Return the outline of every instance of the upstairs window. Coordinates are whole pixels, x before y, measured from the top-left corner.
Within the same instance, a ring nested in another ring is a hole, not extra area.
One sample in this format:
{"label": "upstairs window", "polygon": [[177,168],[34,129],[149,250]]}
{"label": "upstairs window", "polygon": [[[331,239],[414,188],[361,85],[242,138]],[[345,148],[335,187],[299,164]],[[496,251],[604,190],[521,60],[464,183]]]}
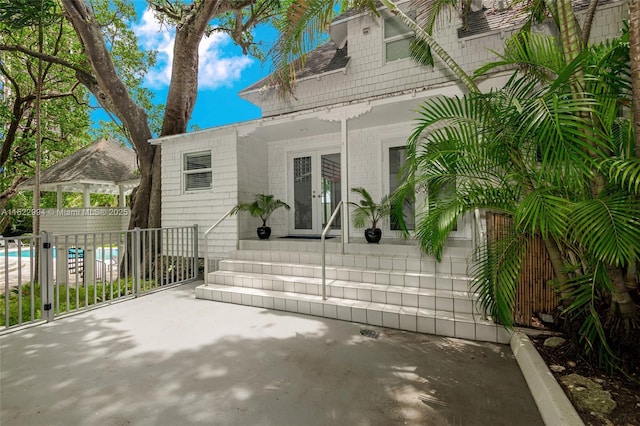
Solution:
{"label": "upstairs window", "polygon": [[183,167],[184,179],[184,185],[185,191],[193,191],[211,189],[212,187],[212,170],[211,151],[202,151],[204,152],[188,153],[184,154],[184,163]]}
{"label": "upstairs window", "polygon": [[384,37],[385,55],[386,63],[400,59],[407,58],[410,56],[410,44],[415,34],[397,17],[393,16],[384,19]]}

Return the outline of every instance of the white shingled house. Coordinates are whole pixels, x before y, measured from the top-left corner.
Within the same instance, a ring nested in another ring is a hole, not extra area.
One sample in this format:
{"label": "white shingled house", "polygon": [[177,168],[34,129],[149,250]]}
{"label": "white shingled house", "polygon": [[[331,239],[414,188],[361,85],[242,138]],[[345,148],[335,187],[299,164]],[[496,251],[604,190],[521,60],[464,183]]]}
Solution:
{"label": "white shingled house", "polygon": [[[509,334],[478,312],[468,286],[467,260],[483,224],[472,216],[458,223],[442,262],[421,254],[414,242],[403,240],[388,221],[382,224],[383,236],[381,244],[366,244],[362,230],[351,227],[348,209],[343,208],[329,230],[326,245],[326,299],[322,297],[322,244],[318,239],[339,201],[358,201],[349,189],[364,186],[376,199],[393,191],[398,184],[398,171],[405,160],[404,147],[413,127],[414,110],[423,100],[436,96],[462,95],[463,91],[443,64],[437,61],[434,67],[419,66],[408,55],[408,44],[413,34],[383,9],[380,16],[354,11],[340,16],[330,25],[330,41],[309,54],[305,67],[297,76],[294,97],[283,98],[262,81],[241,91],[241,96],[262,108],[263,118],[150,141],[162,146],[162,226],[182,226],[197,223],[200,229],[200,254],[222,259],[206,278],[206,284],[196,289],[199,298],[231,302],[348,320],[368,324],[481,340],[507,342]],[[471,13],[469,30],[461,31],[458,21],[444,27],[435,35],[438,41],[469,72],[494,58],[490,50],[500,51],[505,39],[517,30],[518,19],[511,10],[483,9]],[[260,221],[245,214],[227,217],[205,237],[204,232],[225,215],[236,203],[250,201],[258,193],[272,194],[290,204],[291,210],[278,210],[268,222],[274,231],[268,241],[259,241],[255,234]],[[595,41],[617,35],[627,8],[622,0],[600,6],[591,40]],[[502,85],[507,75],[496,74],[480,83],[481,90]]]}

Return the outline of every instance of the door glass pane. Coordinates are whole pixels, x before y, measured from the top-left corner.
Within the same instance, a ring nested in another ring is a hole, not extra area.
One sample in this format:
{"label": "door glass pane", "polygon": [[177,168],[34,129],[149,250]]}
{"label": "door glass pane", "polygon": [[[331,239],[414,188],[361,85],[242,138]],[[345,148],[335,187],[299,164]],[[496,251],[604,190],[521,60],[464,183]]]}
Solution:
{"label": "door glass pane", "polygon": [[[340,153],[321,155],[321,206],[322,228],[324,229],[333,212],[341,199],[341,178]],[[332,223],[331,229],[340,229],[341,214]]]}
{"label": "door glass pane", "polygon": [[293,174],[294,196],[294,215],[295,229],[312,229],[313,224],[312,207],[312,156],[293,158]]}
{"label": "door glass pane", "polygon": [[[405,146],[400,147],[393,147],[389,149],[389,183],[390,193],[393,193],[400,185],[404,178],[402,173],[402,169],[406,162]],[[403,209],[405,223],[408,229],[414,229],[415,225],[415,204],[413,200],[406,200]],[[399,230],[400,226],[396,221],[392,219],[390,224],[391,230]]]}

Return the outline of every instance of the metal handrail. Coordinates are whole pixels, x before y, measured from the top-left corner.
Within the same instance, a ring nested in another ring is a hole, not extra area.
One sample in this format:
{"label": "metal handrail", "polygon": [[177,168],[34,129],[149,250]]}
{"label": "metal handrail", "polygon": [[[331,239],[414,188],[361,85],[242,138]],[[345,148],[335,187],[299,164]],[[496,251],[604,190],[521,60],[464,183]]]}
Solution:
{"label": "metal handrail", "polygon": [[[336,207],[333,212],[323,231],[321,235],[322,257],[322,296],[323,300],[327,300],[326,293],[326,243],[326,236],[331,226],[338,214],[344,202],[341,200]],[[344,235],[342,235],[343,253],[344,251]]]}
{"label": "metal handrail", "polygon": [[485,238],[484,233],[482,227],[482,222],[480,209],[476,208],[473,215],[474,217],[473,225],[472,243],[474,251],[473,256],[477,256],[477,250],[479,246],[485,242]]}
{"label": "metal handrail", "polygon": [[235,210],[235,206],[228,211],[217,221],[209,228],[204,232],[204,240],[205,244],[204,249],[204,274],[205,286],[207,282],[208,271],[209,267],[208,246],[208,235]]}

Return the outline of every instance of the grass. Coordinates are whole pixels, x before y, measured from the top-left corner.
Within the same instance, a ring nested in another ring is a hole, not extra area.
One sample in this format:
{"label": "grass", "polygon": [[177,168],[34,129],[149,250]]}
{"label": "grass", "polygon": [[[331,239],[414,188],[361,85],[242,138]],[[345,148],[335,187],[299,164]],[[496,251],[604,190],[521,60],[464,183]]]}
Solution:
{"label": "grass", "polygon": [[[133,279],[129,277],[109,283],[101,282],[87,284],[79,283],[78,285],[63,283],[54,286],[53,304],[54,314],[68,313],[134,294],[133,293]],[[41,287],[39,283],[26,283],[19,287],[13,288],[8,292],[8,326],[12,326],[27,322],[34,321],[42,318]],[[0,295],[0,327],[7,326],[6,310],[7,302],[7,295],[3,291]],[[140,292],[149,291],[157,287],[156,280],[140,280]]]}

